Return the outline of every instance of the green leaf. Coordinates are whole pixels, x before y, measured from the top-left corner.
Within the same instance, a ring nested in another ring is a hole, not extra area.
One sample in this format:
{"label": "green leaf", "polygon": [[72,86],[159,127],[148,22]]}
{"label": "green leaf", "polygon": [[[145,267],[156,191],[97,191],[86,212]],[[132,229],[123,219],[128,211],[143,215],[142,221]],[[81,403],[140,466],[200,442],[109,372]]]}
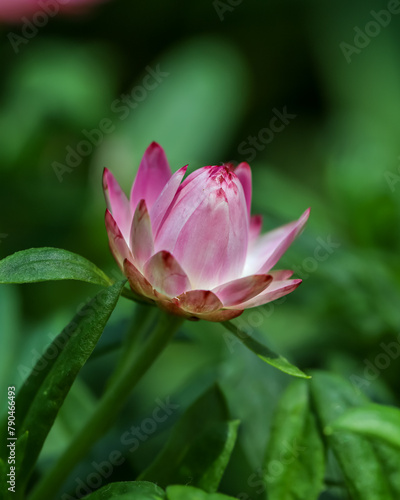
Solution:
{"label": "green leaf", "polygon": [[73,438],[81,428],[83,423],[89,418],[95,407],[96,399],[91,392],[82,379],[78,377],[74,382],[62,406],[41,450],[40,459],[40,463],[51,462],[65,451]]}
{"label": "green leaf", "polygon": [[37,364],[17,397],[16,404],[17,411],[24,416],[24,420],[19,426],[19,435],[29,431],[29,439],[19,480],[20,488],[23,481],[27,480],[37,459],[44,442],[63,403],[78,373],[89,357],[97,343],[110,316],[117,302],[125,281],[123,281],[102,290],[86,305],[80,310],[69,324],[51,344]]}
{"label": "green leaf", "polygon": [[137,481],[135,482],[118,482],[109,484],[92,493],[85,497],[88,500],[166,500],[166,495],[164,491],[155,484],[144,481]]}
{"label": "green leaf", "polygon": [[220,323],[234,335],[249,349],[256,354],[259,358],[283,372],[296,377],[309,379],[311,377],[307,375],[298,368],[290,363],[287,359],[280,355],[275,353],[267,347],[259,342],[248,334],[229,321],[227,321]]}
{"label": "green leaf", "polygon": [[197,488],[191,486],[187,486],[173,485],[166,488],[167,496],[167,500],[235,500],[234,498],[223,494],[217,493],[208,493],[201,490]]}
{"label": "green leaf", "polygon": [[50,248],[46,247],[44,248],[34,248],[17,252],[5,258],[0,261],[0,283],[8,284],[13,283],[29,283],[56,280],[77,280],[104,286],[109,286],[113,282],[98,267],[86,259],[74,253],[62,249]]}
{"label": "green leaf", "polygon": [[371,404],[362,407],[349,409],[338,418],[332,422],[330,426],[325,429],[326,434],[331,434],[336,431],[347,431],[365,436],[382,440],[400,449],[400,410],[396,408],[392,407],[375,404]]}
{"label": "green leaf", "polygon": [[217,489],[229,460],[236,440],[238,421],[229,421],[228,411],[225,400],[219,388],[213,387],[192,404],[175,427],[166,445],[154,462],[140,475],[139,479],[158,482],[163,488],[172,483],[185,484],[190,483],[212,493]]}
{"label": "green leaf", "polygon": [[280,401],[273,420],[270,439],[265,460],[263,477],[267,490],[269,500],[310,500],[317,499],[324,486],[324,447],[313,415],[310,411],[308,388],[309,383],[303,380],[295,380],[286,390]]}
{"label": "green leaf", "polygon": [[[0,287],[0,312],[1,324],[0,347],[0,388],[1,394],[6,394],[9,386],[15,385],[15,373],[17,364],[17,355],[21,348],[21,335],[23,331],[20,320],[21,316],[17,291],[17,287]],[[0,401],[0,415],[6,412],[7,402],[7,398],[2,397]]]}
{"label": "green leaf", "polygon": [[[342,470],[351,498],[355,500],[394,500],[400,497],[400,493],[395,482],[388,478],[386,471],[386,466],[393,456],[389,457],[386,449],[385,456],[367,439],[349,432],[339,431],[327,436],[329,446],[331,447]],[[357,394],[351,384],[339,376],[322,372],[314,372],[311,384],[311,390],[318,417],[323,428],[330,427],[334,421],[351,408],[365,405],[369,402],[364,396]]]}

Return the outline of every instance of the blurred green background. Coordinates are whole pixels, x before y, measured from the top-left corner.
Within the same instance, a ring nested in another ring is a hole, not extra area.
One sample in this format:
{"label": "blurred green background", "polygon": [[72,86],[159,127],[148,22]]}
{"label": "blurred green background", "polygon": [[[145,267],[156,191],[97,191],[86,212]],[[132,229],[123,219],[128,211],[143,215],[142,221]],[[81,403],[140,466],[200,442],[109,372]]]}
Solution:
{"label": "blurred green background", "polygon": [[[374,362],[387,344],[400,341],[400,14],[393,14],[377,32],[367,26],[374,18],[371,12],[387,8],[388,2],[255,1],[185,2],[111,0],[82,14],[53,17],[35,36],[13,48],[10,33],[22,36],[22,24],[0,25],[0,173],[0,258],[29,247],[53,246],[79,253],[111,273],[119,273],[108,249],[101,182],[102,167],[107,166],[128,191],[145,148],[153,139],[164,146],[173,171],[188,163],[190,169],[228,161],[251,161],[254,187],[253,212],[264,215],[264,231],[297,218],[309,205],[313,209],[306,229],[278,266],[296,270],[296,276],[305,279],[301,287],[282,302],[263,307],[262,312],[246,311],[241,321],[258,327],[271,346],[303,369],[322,368],[341,374],[359,390],[356,382],[377,403],[399,404],[399,360],[382,369]],[[128,460],[116,470],[110,480],[132,480],[151,460],[179,416],[190,403],[215,380],[219,382],[228,400],[232,415],[242,420],[238,443],[221,488],[225,493],[250,499],[262,498],[247,479],[260,465],[267,441],[273,411],[290,378],[267,366],[236,343],[230,350],[222,326],[202,322],[185,325],[183,332],[142,381],[115,427],[72,476],[64,491],[75,491],[75,476],[90,473],[90,461],[105,458],[125,430],[153,412],[156,399],[168,397],[181,407],[133,454],[120,445]],[[1,388],[21,384],[43,349],[97,289],[92,285],[70,282],[0,287],[0,364]],[[40,465],[44,471],[89,413],[114,365],[118,350],[112,350],[122,337],[135,306],[122,298],[91,361],[87,364],[63,408],[61,418],[47,442]],[[286,111],[290,115],[279,131],[271,132],[271,118]],[[321,499],[348,498],[340,487],[329,488]],[[91,132],[107,119],[109,133]],[[368,29],[376,35],[353,40],[356,35]],[[378,376],[368,378],[366,370],[372,363]],[[94,142],[87,150],[82,144],[89,134]],[[133,93],[130,106],[120,101]],[[81,152],[71,164],[71,150]]]}

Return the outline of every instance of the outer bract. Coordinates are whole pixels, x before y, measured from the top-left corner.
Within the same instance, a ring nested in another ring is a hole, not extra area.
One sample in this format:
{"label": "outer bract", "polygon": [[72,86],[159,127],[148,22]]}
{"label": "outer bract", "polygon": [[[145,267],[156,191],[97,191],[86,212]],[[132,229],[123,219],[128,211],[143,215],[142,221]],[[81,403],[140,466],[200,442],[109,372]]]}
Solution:
{"label": "outer bract", "polygon": [[247,163],[241,163],[235,168],[229,165],[203,167],[192,173],[182,182],[187,166],[172,174],[163,149],[156,143],[152,143],[145,152],[128,199],[109,170],[104,170],[103,185],[107,204],[106,225],[111,250],[119,266],[128,279],[133,291],[172,313],[191,319],[205,319],[211,321],[224,321],[239,316],[244,309],[264,304],[290,293],[301,283],[301,279],[290,279],[293,273],[288,270],[271,270],[303,228],[309,216],[309,209],[304,212],[298,220],[260,236],[262,217],[250,215],[252,189],[251,170]]}

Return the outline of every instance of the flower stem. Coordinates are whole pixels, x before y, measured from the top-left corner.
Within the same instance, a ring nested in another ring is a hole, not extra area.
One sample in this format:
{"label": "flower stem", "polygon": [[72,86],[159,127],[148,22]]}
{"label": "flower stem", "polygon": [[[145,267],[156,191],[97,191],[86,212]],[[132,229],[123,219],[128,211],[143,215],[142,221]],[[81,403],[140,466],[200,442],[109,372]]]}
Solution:
{"label": "flower stem", "polygon": [[[30,496],[30,500],[49,500],[54,497],[61,485],[81,459],[86,455],[96,441],[106,432],[113,422],[119,411],[128,398],[137,383],[150,367],[164,349],[183,321],[182,318],[161,312],[154,330],[141,346],[137,346],[135,342],[131,342],[132,352],[123,357],[123,363],[118,367],[116,376],[112,378],[102,398],[99,402],[93,413],[84,426],[78,433],[55,465],[42,480]],[[150,306],[147,310],[152,313]]]}

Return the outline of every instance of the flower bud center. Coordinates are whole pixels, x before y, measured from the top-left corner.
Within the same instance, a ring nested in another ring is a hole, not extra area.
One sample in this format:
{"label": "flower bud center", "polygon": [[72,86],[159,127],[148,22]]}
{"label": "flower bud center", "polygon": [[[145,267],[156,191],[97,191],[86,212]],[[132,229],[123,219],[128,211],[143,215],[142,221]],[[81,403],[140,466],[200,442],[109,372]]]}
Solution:
{"label": "flower bud center", "polygon": [[236,175],[230,166],[226,164],[221,166],[210,166],[209,178],[216,187],[225,192],[231,189],[236,195],[238,191],[238,187],[237,185],[238,179]]}

